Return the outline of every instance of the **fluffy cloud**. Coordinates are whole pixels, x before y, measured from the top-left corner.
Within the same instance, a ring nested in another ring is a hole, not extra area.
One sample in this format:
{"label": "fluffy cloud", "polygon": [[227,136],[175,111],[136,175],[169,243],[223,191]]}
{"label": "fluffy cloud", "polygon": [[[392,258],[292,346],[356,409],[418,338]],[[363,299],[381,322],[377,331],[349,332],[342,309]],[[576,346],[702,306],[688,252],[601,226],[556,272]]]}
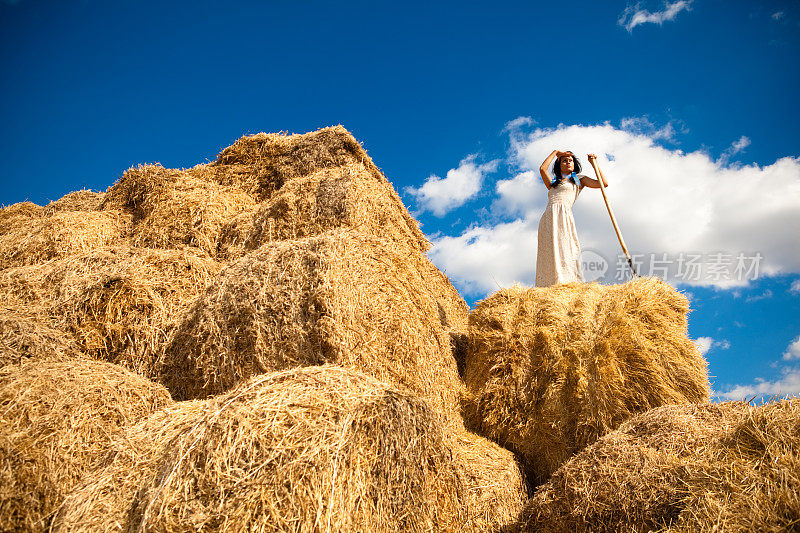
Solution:
{"label": "fluffy cloud", "polygon": [[782,355],[783,360],[789,360],[800,359],[800,336],[798,336],[787,348],[786,352]]}
{"label": "fluffy cloud", "polygon": [[529,221],[518,219],[509,223],[503,223],[490,227],[473,226],[456,237],[445,236],[432,239],[435,244],[429,254],[432,261],[465,293],[474,295],[481,294],[520,282],[526,284],[532,283],[536,260],[537,226]]}
{"label": "fluffy cloud", "polygon": [[716,341],[710,337],[700,337],[694,341],[702,355],[706,355],[712,348],[729,349],[730,347],[730,343],[726,338],[720,341]]}
{"label": "fluffy cloud", "polygon": [[666,21],[673,21],[681,11],[691,9],[692,0],[679,0],[672,3],[667,3],[664,10],[653,12],[639,8],[640,2],[633,6],[627,6],[618,20],[618,24],[626,28],[629,33],[636,26],[647,23],[653,23],[661,25]]}
{"label": "fluffy cloud", "polygon": [[[519,170],[512,178],[496,182],[490,210],[498,223],[471,227],[460,235],[433,237],[432,259],[452,277],[466,294],[477,295],[514,283],[530,284],[535,276],[538,221],[548,199],[538,171],[540,164],[554,148],[576,152],[584,165],[583,173],[594,176],[583,154],[595,153],[609,184],[606,194],[640,274],[656,275],[674,283],[722,288],[742,287],[758,276],[800,272],[800,250],[796,245],[796,228],[800,226],[800,158],[784,157],[769,165],[726,165],[702,151],[687,153],[658,146],[655,133],[632,132],[630,118],[627,129],[606,124],[590,126],[566,125],[523,132],[522,127],[534,123],[526,117],[508,124],[510,143],[508,163]],[[609,267],[604,282],[620,281],[628,270],[599,189],[586,189],[582,192],[573,209],[582,249],[595,251],[608,261]],[[459,168],[477,168],[472,159],[466,159]]]}
{"label": "fluffy cloud", "polygon": [[723,399],[736,400],[741,400],[750,397],[761,397],[784,396],[800,394],[800,368],[785,368],[781,378],[775,381],[767,381],[759,379],[752,385],[738,385],[725,392],[717,393],[716,396]]}
{"label": "fluffy cloud", "polygon": [[713,339],[710,337],[700,337],[694,341],[702,355],[705,355],[710,349],[713,343]]}
{"label": "fluffy cloud", "polygon": [[793,281],[790,287],[790,293],[795,294],[800,294],[800,279],[796,279],[798,280]]}
{"label": "fluffy cloud", "polygon": [[448,212],[462,205],[467,201],[477,195],[482,186],[485,175],[495,171],[499,163],[499,159],[483,164],[475,164],[477,155],[473,154],[462,160],[457,168],[450,169],[444,178],[432,174],[420,188],[409,187],[404,190],[415,197],[418,205],[422,211],[429,211],[438,217],[442,217]]}

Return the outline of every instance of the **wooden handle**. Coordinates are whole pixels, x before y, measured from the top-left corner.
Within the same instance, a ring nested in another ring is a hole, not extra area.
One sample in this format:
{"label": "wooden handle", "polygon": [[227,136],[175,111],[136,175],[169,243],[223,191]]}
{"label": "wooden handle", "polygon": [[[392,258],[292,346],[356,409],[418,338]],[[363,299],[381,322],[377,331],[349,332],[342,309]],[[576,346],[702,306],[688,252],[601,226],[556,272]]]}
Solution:
{"label": "wooden handle", "polygon": [[615,231],[621,246],[631,268],[635,276],[638,276],[634,265],[626,246],[612,209],[609,202],[605,191],[604,178],[595,158],[589,158],[590,163],[594,169],[600,185],[601,192]]}

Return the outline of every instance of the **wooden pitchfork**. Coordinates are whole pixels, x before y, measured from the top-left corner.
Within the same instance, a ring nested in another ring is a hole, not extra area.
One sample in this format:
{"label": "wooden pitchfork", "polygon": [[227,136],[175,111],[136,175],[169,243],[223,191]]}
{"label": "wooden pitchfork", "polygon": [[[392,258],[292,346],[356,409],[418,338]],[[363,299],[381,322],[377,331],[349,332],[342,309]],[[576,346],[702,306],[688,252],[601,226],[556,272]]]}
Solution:
{"label": "wooden pitchfork", "polygon": [[592,154],[588,154],[587,157],[594,170],[600,185],[601,192],[615,231],[623,251],[627,259],[629,265],[633,272],[634,276],[638,276],[635,266],[628,251],[615,218],[614,214],[609,202],[605,191],[603,175],[596,161],[596,155]]}

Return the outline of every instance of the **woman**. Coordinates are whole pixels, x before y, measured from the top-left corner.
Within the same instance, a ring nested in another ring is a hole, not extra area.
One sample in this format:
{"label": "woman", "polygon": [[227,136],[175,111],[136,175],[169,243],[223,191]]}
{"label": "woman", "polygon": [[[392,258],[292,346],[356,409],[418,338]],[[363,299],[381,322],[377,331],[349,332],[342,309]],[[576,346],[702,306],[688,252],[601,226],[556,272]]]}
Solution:
{"label": "woman", "polygon": [[[546,287],[561,283],[584,281],[579,264],[580,245],[571,208],[583,187],[600,188],[600,181],[581,174],[581,164],[571,152],[554,150],[546,159],[540,167],[540,173],[544,183],[548,190],[548,203],[540,220],[538,230],[538,248],[535,287]],[[551,178],[548,169],[552,161],[557,157],[554,167],[555,180]],[[590,161],[596,159],[596,154],[587,154]],[[604,179],[603,186],[607,187],[609,183]]]}

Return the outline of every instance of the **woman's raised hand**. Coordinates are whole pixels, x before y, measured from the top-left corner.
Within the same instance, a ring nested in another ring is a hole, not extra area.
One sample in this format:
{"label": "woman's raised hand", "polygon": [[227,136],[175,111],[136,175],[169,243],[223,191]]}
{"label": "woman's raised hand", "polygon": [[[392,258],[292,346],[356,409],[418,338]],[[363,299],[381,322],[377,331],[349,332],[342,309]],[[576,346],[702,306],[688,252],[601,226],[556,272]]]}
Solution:
{"label": "woman's raised hand", "polygon": [[587,154],[587,158],[591,161],[592,160],[596,160],[597,158],[598,157],[594,154]]}

